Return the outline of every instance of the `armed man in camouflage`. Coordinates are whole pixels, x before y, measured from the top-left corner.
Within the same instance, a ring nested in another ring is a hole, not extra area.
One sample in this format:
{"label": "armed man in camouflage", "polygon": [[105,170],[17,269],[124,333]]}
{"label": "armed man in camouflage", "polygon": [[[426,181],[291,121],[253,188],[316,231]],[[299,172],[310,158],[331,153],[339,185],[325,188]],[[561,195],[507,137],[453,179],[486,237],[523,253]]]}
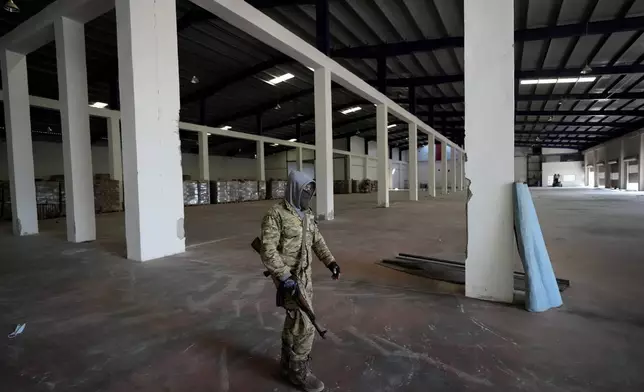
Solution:
{"label": "armed man in camouflage", "polygon": [[318,392],[324,390],[324,384],[311,373],[309,356],[314,341],[315,329],[307,317],[293,302],[288,300],[289,296],[297,287],[311,305],[313,295],[311,273],[311,265],[314,253],[331,271],[334,279],[339,279],[340,269],[320,233],[309,203],[315,192],[315,182],[304,173],[293,170],[289,175],[284,199],[270,209],[263,219],[261,230],[261,258],[266,267],[277,282],[279,294],[284,294],[287,312],[282,334],[281,372],[293,383],[307,392]]}

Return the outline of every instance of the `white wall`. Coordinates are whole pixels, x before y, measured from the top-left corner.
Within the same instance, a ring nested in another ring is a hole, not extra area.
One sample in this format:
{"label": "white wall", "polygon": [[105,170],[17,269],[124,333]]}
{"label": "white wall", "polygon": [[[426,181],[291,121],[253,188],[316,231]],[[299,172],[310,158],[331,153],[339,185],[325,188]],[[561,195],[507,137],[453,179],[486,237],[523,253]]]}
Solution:
{"label": "white wall", "polygon": [[[253,180],[257,179],[256,160],[251,159],[216,156],[210,156],[210,175],[213,180],[220,179],[224,180],[233,179],[248,179]],[[40,179],[47,179],[53,175],[63,175],[62,144],[47,142],[34,142],[33,145],[35,178]],[[92,157],[93,173],[109,174],[108,146],[93,145],[92,150]],[[183,174],[190,175],[194,180],[199,178],[198,154],[182,154],[182,162]],[[4,142],[0,144],[0,180],[8,180],[7,146]]]}
{"label": "white wall", "polygon": [[[644,180],[641,184],[634,184],[636,177],[639,181],[640,171],[644,166],[640,162],[644,157],[640,155],[640,150],[641,136],[644,132],[644,129],[631,133],[619,138],[615,138],[583,152],[585,158],[586,164],[594,166],[597,163],[606,163],[610,161],[619,161],[621,153],[622,139],[624,146],[624,159],[638,158],[637,162],[626,164],[622,171],[625,175],[628,169],[630,175],[627,177],[624,185],[628,189],[640,189],[644,190]],[[600,166],[598,176],[600,179],[600,186],[603,186],[604,173],[605,167]],[[620,168],[614,168],[616,171]],[[595,184],[588,184],[591,186]]]}
{"label": "white wall", "polygon": [[[564,187],[577,187],[585,185],[585,171],[583,165],[583,161],[574,161],[570,162],[542,162],[542,184],[545,186],[551,186],[554,174],[560,174],[562,183]],[[575,177],[573,181],[566,181],[566,175],[574,175]]]}

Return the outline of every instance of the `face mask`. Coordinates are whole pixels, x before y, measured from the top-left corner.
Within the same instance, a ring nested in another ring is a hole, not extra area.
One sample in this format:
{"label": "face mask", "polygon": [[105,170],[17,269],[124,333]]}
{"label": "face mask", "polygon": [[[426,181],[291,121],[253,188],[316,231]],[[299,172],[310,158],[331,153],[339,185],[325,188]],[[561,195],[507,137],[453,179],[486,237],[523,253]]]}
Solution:
{"label": "face mask", "polygon": [[303,188],[302,193],[300,199],[300,207],[302,211],[307,210],[310,206],[312,197],[314,196],[315,191],[314,187],[310,184]]}

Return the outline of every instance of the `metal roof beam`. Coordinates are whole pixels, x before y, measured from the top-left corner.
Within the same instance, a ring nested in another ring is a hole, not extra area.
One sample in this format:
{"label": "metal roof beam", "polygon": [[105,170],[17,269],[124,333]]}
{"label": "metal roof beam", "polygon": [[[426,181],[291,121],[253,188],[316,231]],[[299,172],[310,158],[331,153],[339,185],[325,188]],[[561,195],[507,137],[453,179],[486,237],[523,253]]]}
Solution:
{"label": "metal roof beam", "polygon": [[[464,74],[455,74],[452,75],[404,78],[394,78],[386,79],[386,85],[392,87],[406,87],[415,86],[434,85],[448,83],[462,82],[464,79]],[[581,72],[583,68],[571,68],[559,70],[557,69],[547,70],[516,71],[514,76],[518,79],[534,79],[545,78],[574,77],[583,76]],[[602,67],[595,67],[588,76],[599,76],[608,75],[627,74],[644,73],[644,64],[635,64],[631,65],[610,66]],[[373,85],[377,84],[377,80],[372,80],[368,82]]]}
{"label": "metal roof beam", "polygon": [[[608,34],[625,31],[643,30],[644,22],[644,17],[634,17],[617,20],[610,20],[591,22],[522,30],[515,31],[515,41],[531,41],[597,34]],[[445,38],[432,39],[364,46],[339,49],[333,51],[331,56],[341,58],[375,58],[379,56],[396,56],[419,52],[433,51],[439,49],[464,47],[464,37],[443,37]]]}
{"label": "metal roof beam", "polygon": [[222,80],[209,85],[202,88],[181,98],[181,104],[183,105],[207,98],[215,94],[229,86],[267,70],[272,68],[289,60],[286,56],[282,56],[258,64],[250,68],[241,71],[233,75],[226,77]]}

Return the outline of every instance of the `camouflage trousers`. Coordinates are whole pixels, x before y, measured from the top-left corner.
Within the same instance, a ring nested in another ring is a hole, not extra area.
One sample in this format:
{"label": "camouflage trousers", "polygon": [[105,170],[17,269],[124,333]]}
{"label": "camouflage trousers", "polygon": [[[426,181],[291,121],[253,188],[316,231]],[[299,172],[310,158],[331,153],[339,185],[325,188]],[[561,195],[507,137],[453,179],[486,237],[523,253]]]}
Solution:
{"label": "camouflage trousers", "polygon": [[[312,348],[316,332],[314,327],[304,312],[302,312],[292,300],[287,300],[285,305],[286,309],[286,316],[282,333],[282,341],[283,347],[288,348],[291,353],[291,359],[295,361],[302,361],[307,360]],[[310,280],[305,277],[300,280],[300,290],[312,308],[313,291]]]}

